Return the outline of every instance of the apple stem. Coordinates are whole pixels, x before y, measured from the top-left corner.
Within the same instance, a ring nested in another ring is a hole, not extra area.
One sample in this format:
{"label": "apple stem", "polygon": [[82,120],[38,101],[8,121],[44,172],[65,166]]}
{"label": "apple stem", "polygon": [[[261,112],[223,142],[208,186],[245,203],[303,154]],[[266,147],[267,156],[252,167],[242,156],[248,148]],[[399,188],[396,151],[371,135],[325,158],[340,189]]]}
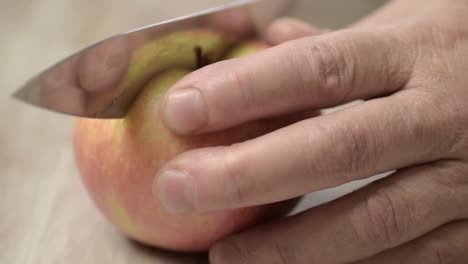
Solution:
{"label": "apple stem", "polygon": [[196,65],[197,69],[199,69],[203,67],[203,52],[201,47],[200,46],[196,46],[195,48],[194,46],[194,50],[196,58]]}
{"label": "apple stem", "polygon": [[203,54],[203,50],[202,47],[198,46],[196,46],[194,47],[194,51],[196,58],[196,63],[197,69],[203,68],[203,67],[213,63],[212,54],[209,53]]}

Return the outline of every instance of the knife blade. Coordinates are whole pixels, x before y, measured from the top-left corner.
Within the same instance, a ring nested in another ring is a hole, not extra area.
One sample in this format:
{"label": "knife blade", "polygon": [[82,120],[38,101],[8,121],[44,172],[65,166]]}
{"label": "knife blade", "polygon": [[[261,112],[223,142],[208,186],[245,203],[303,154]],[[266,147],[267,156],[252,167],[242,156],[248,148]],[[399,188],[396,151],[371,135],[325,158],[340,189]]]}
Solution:
{"label": "knife blade", "polygon": [[[187,30],[212,29],[220,31],[231,36],[241,37],[246,34],[261,36],[269,24],[275,19],[285,14],[290,7],[294,4],[295,0],[237,0],[225,5],[181,17],[135,29],[124,33],[112,36],[96,43],[69,56],[34,76],[14,93],[13,97],[29,104],[55,112],[79,117],[109,119],[124,117],[130,108],[138,93],[145,86],[133,87],[131,92],[119,89],[122,78],[128,71],[132,54],[138,50],[146,41],[172,33]],[[122,97],[126,93],[132,96]],[[240,17],[242,21],[235,20]]]}

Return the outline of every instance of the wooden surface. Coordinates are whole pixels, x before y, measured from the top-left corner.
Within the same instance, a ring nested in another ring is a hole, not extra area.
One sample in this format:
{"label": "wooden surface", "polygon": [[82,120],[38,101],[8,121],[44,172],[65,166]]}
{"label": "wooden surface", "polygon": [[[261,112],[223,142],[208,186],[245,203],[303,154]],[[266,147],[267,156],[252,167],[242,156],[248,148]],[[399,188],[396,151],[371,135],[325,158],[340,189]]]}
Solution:
{"label": "wooden surface", "polygon": [[[137,26],[183,14],[226,1],[220,0],[188,1],[160,1],[148,0],[142,1],[112,0],[44,0],[40,1],[18,0],[0,0],[0,212],[0,263],[10,264],[95,263],[150,263],[154,264],[185,263],[206,263],[205,257],[176,254],[144,248],[126,240],[97,212],[84,190],[78,177],[71,150],[71,138],[72,118],[44,111],[14,101],[8,96],[11,92],[33,74],[64,56],[100,38]],[[348,22],[377,5],[378,0],[324,1],[305,1],[309,9],[301,8],[301,15],[331,29]],[[299,211],[337,195],[336,189],[310,195]],[[356,186],[346,186],[345,191]],[[136,5],[130,9],[130,3]]]}

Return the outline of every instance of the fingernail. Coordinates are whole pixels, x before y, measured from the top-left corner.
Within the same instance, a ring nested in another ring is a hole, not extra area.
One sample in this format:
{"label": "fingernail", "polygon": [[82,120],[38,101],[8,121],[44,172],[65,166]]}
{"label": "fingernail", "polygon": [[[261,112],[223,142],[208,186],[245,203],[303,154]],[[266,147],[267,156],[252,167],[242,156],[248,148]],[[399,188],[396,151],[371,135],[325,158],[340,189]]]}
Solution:
{"label": "fingernail", "polygon": [[189,88],[183,89],[174,92],[169,95],[163,113],[166,125],[171,129],[177,133],[186,134],[193,132],[202,128],[207,121],[207,114],[206,105],[200,91],[194,88]]}
{"label": "fingernail", "polygon": [[193,185],[189,176],[183,172],[175,171],[165,171],[158,176],[154,190],[155,195],[159,198],[159,200],[165,208],[171,212],[176,213],[185,213],[190,212],[194,210],[193,197]]}
{"label": "fingernail", "polygon": [[222,242],[214,246],[210,255],[210,263],[219,264],[217,263],[228,264],[237,264],[244,263],[244,262],[241,257],[241,255],[238,248],[235,247],[235,246],[228,242]]}

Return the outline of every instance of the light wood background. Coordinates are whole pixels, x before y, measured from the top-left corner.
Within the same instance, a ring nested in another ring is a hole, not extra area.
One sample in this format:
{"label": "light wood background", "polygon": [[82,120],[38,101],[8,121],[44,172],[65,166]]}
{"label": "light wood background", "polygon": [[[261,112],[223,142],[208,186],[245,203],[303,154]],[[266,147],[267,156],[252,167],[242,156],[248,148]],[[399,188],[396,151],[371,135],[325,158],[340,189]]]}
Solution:
{"label": "light wood background", "polygon": [[[12,100],[9,95],[30,76],[72,52],[102,38],[118,32],[216,5],[227,0],[184,1],[180,0],[165,1],[145,0],[134,1],[122,0],[0,0],[0,263],[4,264],[119,263],[183,263],[187,264],[206,263],[205,256],[182,255],[144,248],[128,241],[119,235],[96,210],[82,187],[75,167],[71,149],[71,131],[73,118],[36,109]],[[350,22],[379,5],[384,0],[316,1],[305,0],[300,11],[302,17],[328,28],[335,28]],[[302,210],[354,188],[357,185],[349,185],[340,190],[330,190],[310,195],[298,210]]]}

